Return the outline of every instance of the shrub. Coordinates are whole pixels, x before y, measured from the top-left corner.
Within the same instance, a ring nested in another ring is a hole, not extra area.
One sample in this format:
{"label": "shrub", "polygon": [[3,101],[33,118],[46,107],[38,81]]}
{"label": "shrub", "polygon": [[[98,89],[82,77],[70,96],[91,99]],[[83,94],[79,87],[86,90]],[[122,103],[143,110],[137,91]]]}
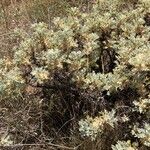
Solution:
{"label": "shrub", "polygon": [[113,148],[111,149],[116,150],[137,150],[136,144],[135,147],[134,145],[133,147],[130,141],[124,142],[126,141],[118,141],[116,145],[111,147]]}
{"label": "shrub", "polygon": [[[148,149],[149,145],[149,122],[149,104],[148,100],[149,90],[150,55],[149,51],[150,43],[148,17],[150,3],[146,1],[142,0],[137,1],[131,0],[126,1],[122,0],[110,0],[106,1],[102,0],[98,0],[87,10],[81,10],[77,8],[71,8],[70,13],[64,17],[54,17],[51,28],[45,23],[37,23],[32,25],[30,33],[19,34],[21,41],[19,46],[15,48],[13,58],[8,60],[2,59],[0,66],[0,76],[1,80],[0,84],[3,102],[14,100],[28,101],[32,104],[29,99],[33,99],[34,103],[33,108],[36,106],[35,112],[37,113],[37,126],[33,120],[33,130],[26,131],[25,141],[21,137],[13,143],[21,142],[24,143],[35,143],[40,137],[46,143],[52,136],[54,142],[60,142],[61,137],[69,135],[70,139],[66,144],[76,146],[83,139],[100,144],[95,144],[91,149],[100,149],[104,150],[115,149],[135,149],[131,143],[137,143],[139,149]],[[21,127],[26,129],[28,121],[23,121]],[[144,125],[144,129],[134,127],[140,124]],[[17,129],[14,123],[8,127]],[[21,134],[21,131],[16,132],[18,138]],[[79,147],[86,147],[86,142]],[[78,137],[78,140],[73,140],[73,137]],[[31,118],[35,118],[31,112]],[[30,132],[35,135],[31,136]],[[142,141],[146,139],[146,143]],[[40,116],[38,113],[39,108]],[[33,92],[28,91],[33,90]]]}

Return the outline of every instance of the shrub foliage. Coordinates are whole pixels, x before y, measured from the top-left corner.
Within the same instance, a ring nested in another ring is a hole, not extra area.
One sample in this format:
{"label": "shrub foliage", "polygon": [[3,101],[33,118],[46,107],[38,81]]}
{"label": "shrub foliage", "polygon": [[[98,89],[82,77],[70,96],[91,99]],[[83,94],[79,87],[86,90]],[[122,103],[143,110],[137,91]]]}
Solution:
{"label": "shrub foliage", "polygon": [[[118,150],[132,149],[147,150],[150,145],[150,126],[149,122],[150,106],[150,31],[150,2],[146,0],[97,0],[88,9],[82,10],[76,8],[72,8],[67,16],[63,17],[54,17],[51,27],[44,23],[37,23],[32,25],[30,32],[21,31],[20,29],[15,30],[14,34],[16,39],[20,40],[20,44],[13,49],[13,58],[4,58],[0,60],[0,84],[2,117],[3,125],[7,126],[8,131],[7,136],[2,135],[1,146],[9,145],[19,143],[28,143],[45,142],[43,143],[59,142],[62,137],[71,137],[65,141],[69,145],[74,146],[81,144],[78,149],[100,149],[105,150],[109,149]],[[16,114],[10,119],[6,118],[7,113],[10,115],[5,109]],[[95,143],[91,148],[90,142]],[[8,144],[4,139],[9,141]]]}

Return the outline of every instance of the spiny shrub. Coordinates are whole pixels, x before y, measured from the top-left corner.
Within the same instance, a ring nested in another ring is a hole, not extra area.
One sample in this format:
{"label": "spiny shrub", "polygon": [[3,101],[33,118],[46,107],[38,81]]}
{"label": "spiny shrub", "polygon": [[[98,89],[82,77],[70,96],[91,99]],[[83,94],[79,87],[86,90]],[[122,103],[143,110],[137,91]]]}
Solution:
{"label": "spiny shrub", "polygon": [[[97,149],[108,150],[112,148],[114,150],[136,149],[147,150],[150,145],[149,120],[149,115],[150,109],[149,105],[150,77],[150,28],[149,24],[150,2],[146,0],[106,0],[98,0],[87,10],[81,10],[77,8],[71,8],[70,12],[67,16],[62,18],[58,17],[54,18],[50,29],[46,23],[32,24],[30,33],[17,30],[18,37],[21,41],[19,46],[14,49],[14,54],[12,59],[0,59],[0,90],[2,99],[6,101],[10,101],[15,98],[25,100],[32,99],[41,105],[40,106],[42,125],[36,128],[35,133],[38,138],[42,138],[43,135],[49,138],[54,138],[59,141],[60,137],[66,136],[73,137],[78,137],[78,141],[72,138],[66,143],[72,145],[81,144],[79,149]],[[95,143],[92,148],[87,144],[91,142]],[[23,142],[30,142],[31,138]],[[34,137],[32,137],[32,142],[35,142]],[[79,143],[85,139],[84,143]]]}

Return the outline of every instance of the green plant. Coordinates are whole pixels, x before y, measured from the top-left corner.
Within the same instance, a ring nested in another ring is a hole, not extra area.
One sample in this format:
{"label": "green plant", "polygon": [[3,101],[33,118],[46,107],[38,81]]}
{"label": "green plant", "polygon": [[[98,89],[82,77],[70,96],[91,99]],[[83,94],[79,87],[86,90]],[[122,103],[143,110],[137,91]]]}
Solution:
{"label": "green plant", "polygon": [[113,148],[111,149],[116,150],[137,150],[137,146],[135,143],[133,147],[130,141],[125,142],[127,141],[118,141],[116,145],[111,147]]}
{"label": "green plant", "polygon": [[132,134],[136,137],[140,138],[140,139],[144,145],[148,146],[149,148],[150,146],[150,124],[149,123],[145,123],[143,128],[139,128],[135,126],[133,130],[132,129]]}
{"label": "green plant", "polygon": [[[30,136],[28,132],[26,141],[30,142],[29,139],[34,138],[33,142],[37,142],[35,138],[48,139],[54,137],[56,142],[59,142],[60,137],[67,136],[71,137],[67,144],[73,143],[73,145],[79,144],[79,141],[76,141],[71,138],[75,136],[82,140],[87,137],[89,141],[95,142],[99,141],[99,147],[104,150],[115,149],[135,149],[137,148],[146,150],[149,146],[149,132],[145,135],[149,129],[149,124],[144,125],[145,130],[137,127],[134,133],[134,126],[144,122],[149,122],[149,90],[150,55],[149,51],[150,43],[149,26],[148,17],[150,2],[141,0],[137,1],[131,0],[126,1],[122,0],[98,0],[87,10],[81,10],[77,8],[71,8],[70,12],[65,17],[55,17],[52,22],[51,27],[44,23],[37,23],[32,25],[29,33],[22,32],[18,31],[21,41],[19,46],[14,49],[14,54],[12,59],[2,59],[0,63],[0,76],[1,80],[0,85],[3,100],[16,99],[20,100],[33,98],[36,102],[35,106],[39,107],[40,113],[40,117],[37,115],[40,119],[42,123],[34,128],[34,133],[35,137]],[[130,143],[138,143],[135,147]],[[30,88],[34,92],[27,92]],[[132,141],[130,142],[121,142],[119,141]],[[113,146],[118,140],[118,143],[114,146]],[[146,139],[146,143],[142,142]],[[20,123],[23,128],[24,126]]]}
{"label": "green plant", "polygon": [[116,124],[118,120],[114,115],[115,115],[115,111],[113,109],[111,112],[107,112],[106,110],[103,112],[101,112],[99,117],[92,118],[88,116],[86,119],[87,120],[80,120],[79,122],[79,126],[80,126],[79,130],[82,134],[83,136],[87,136],[92,138],[92,140],[95,140],[96,136],[102,132],[103,132],[104,125],[105,126],[109,125],[111,127],[109,128],[114,128],[114,124]]}

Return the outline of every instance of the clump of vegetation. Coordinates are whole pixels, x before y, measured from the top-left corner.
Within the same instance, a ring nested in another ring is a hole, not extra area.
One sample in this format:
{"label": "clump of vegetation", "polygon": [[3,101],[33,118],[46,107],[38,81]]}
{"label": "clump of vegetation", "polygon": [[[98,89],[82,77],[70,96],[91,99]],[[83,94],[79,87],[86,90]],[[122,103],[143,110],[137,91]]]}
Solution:
{"label": "clump of vegetation", "polygon": [[45,23],[36,23],[31,26],[30,32],[21,31],[17,30],[15,38],[21,43],[13,49],[13,58],[0,59],[0,85],[1,99],[0,104],[2,112],[1,122],[3,129],[1,134],[2,138],[6,133],[9,135],[2,139],[8,139],[9,143],[1,142],[3,147],[7,147],[16,146],[20,148],[29,149],[39,148],[43,149],[58,148],[67,149],[118,150],[132,149],[147,150],[150,145],[149,120],[149,115],[150,109],[149,105],[150,63],[150,41],[149,10],[150,2],[143,0],[130,0],[126,1],[122,0],[97,0],[86,10],[81,10],[76,7],[72,8],[66,17],[55,17],[51,23],[51,26]]}

